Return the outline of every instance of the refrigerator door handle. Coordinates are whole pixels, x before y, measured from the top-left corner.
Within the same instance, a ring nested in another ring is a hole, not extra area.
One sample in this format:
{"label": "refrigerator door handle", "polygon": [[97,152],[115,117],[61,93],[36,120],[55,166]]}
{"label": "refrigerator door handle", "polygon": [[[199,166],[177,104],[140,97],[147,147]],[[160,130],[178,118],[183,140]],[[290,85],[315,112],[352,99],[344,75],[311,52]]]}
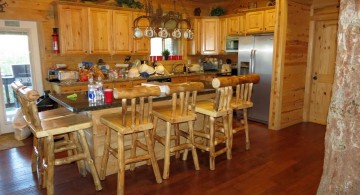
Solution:
{"label": "refrigerator door handle", "polygon": [[251,60],[252,64],[251,69],[252,67],[251,71],[254,75],[255,71],[255,64],[256,50],[254,49],[253,48],[252,53],[251,59],[252,58]]}
{"label": "refrigerator door handle", "polygon": [[253,67],[254,65],[253,60],[254,58],[253,57],[254,49],[251,49],[250,55],[249,68],[249,73],[251,74],[255,73],[253,71]]}

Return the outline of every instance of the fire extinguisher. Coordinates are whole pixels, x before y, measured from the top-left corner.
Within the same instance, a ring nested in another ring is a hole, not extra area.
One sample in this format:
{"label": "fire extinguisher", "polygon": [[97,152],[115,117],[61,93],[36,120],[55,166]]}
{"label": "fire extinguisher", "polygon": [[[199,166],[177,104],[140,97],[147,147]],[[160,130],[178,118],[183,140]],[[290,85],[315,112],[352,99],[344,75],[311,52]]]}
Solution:
{"label": "fire extinguisher", "polygon": [[58,28],[53,28],[53,32],[52,37],[53,38],[52,43],[53,47],[53,51],[55,54],[59,54],[60,53],[59,46],[59,41]]}

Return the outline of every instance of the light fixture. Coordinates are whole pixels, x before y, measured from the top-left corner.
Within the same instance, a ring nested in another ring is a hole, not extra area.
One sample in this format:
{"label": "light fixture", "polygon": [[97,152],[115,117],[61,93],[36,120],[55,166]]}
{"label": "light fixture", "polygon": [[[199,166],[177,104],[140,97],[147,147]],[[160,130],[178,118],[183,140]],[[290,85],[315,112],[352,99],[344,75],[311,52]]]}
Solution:
{"label": "light fixture", "polygon": [[[155,37],[166,38],[172,38],[176,39],[182,37],[186,39],[193,39],[193,30],[191,26],[190,19],[186,18],[182,18],[182,14],[175,11],[175,1],[177,0],[172,0],[174,5],[174,11],[170,11],[164,15],[160,2],[157,9],[155,13],[154,13],[152,4],[152,0],[145,0],[145,7],[146,15],[140,16],[136,18],[133,22],[134,30],[134,38],[140,38],[144,36],[151,38]],[[148,26],[139,26],[139,21],[143,19],[148,20]],[[186,28],[183,28],[182,25],[184,23],[186,24]]]}

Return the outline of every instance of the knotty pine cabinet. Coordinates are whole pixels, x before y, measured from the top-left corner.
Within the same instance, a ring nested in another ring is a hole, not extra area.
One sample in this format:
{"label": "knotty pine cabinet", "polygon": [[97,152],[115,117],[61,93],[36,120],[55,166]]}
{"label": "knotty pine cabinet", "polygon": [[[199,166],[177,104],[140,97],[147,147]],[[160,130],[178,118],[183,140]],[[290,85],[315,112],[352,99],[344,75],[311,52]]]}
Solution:
{"label": "knotty pine cabinet", "polygon": [[246,33],[249,34],[267,32],[272,32],[274,31],[275,23],[275,9],[271,9],[269,10],[259,11],[247,12],[246,15]]}
{"label": "knotty pine cabinet", "polygon": [[219,33],[219,18],[206,18],[201,20],[201,30],[202,28],[201,35],[201,54],[206,55],[214,55],[219,54]]}
{"label": "knotty pine cabinet", "polygon": [[[58,4],[57,9],[57,19],[59,28],[60,48],[62,54],[150,54],[150,39],[145,37],[134,39],[132,35],[133,31],[133,20],[137,17],[145,13],[99,8]],[[141,20],[138,25],[143,26],[147,25],[147,20]]]}
{"label": "knotty pine cabinet", "polygon": [[220,35],[219,45],[220,47],[219,54],[223,54],[226,53],[226,38],[228,34],[227,27],[227,18],[220,18],[219,22],[220,28],[220,33],[219,37]]}
{"label": "knotty pine cabinet", "polygon": [[87,8],[78,6],[64,5],[57,5],[57,17],[59,32],[60,50],[62,54],[80,54],[89,53],[89,48],[88,44],[89,42],[88,27],[87,12]]}
{"label": "knotty pine cabinet", "polygon": [[131,54],[133,49],[133,41],[134,41],[132,37],[133,31],[132,24],[133,26],[133,17],[132,12],[128,11],[113,10],[113,15],[112,25],[113,29],[113,50],[114,54]]}
{"label": "knotty pine cabinet", "polygon": [[112,11],[108,9],[93,8],[89,8],[88,11],[88,17],[89,37],[89,41],[90,45],[89,49],[91,54],[111,54],[112,52],[111,40],[112,36]]}
{"label": "knotty pine cabinet", "polygon": [[[150,39],[144,36],[140,38],[133,38],[133,49],[134,47],[133,53],[138,54],[150,54]],[[143,19],[144,20],[139,20],[138,25],[139,26],[147,26],[149,25],[148,21]],[[141,12],[134,12],[133,15],[133,20],[138,17],[145,14]],[[133,25],[131,25],[131,32],[133,32]],[[146,29],[142,29],[143,31]]]}
{"label": "knotty pine cabinet", "polygon": [[197,18],[196,18],[192,20],[192,27],[194,30],[194,32],[193,39],[189,40],[187,40],[187,49],[188,55],[200,55],[201,53],[201,19]]}
{"label": "knotty pine cabinet", "polygon": [[235,16],[232,16],[227,18],[227,34],[230,35],[244,35],[245,33],[245,15],[239,15]]}

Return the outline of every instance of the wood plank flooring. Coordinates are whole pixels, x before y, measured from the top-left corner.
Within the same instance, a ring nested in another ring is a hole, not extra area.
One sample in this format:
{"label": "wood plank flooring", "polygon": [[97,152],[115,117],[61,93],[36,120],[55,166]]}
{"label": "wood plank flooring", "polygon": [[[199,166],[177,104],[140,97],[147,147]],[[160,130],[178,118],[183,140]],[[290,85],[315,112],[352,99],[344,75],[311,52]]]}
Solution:
{"label": "wood plank flooring", "polygon": [[[216,171],[209,171],[208,153],[199,151],[198,152],[201,171],[195,171],[190,154],[187,162],[171,157],[170,178],[161,184],[156,183],[150,166],[145,165],[138,168],[134,171],[127,171],[125,178],[125,194],[169,194],[173,195],[180,194],[224,194],[228,195],[235,194],[315,194],[321,178],[324,152],[324,144],[325,126],[309,123],[301,123],[279,131],[268,130],[264,125],[251,122],[250,127],[251,150],[246,151],[244,133],[240,132],[234,135],[233,159],[228,161],[224,155],[216,158]],[[0,151],[0,194],[46,194],[46,190],[37,188],[36,175],[31,172],[31,138],[27,138],[26,146]],[[116,194],[116,174],[109,176],[102,182],[103,190],[96,193],[90,174],[83,179],[78,173],[76,163],[55,168],[55,194],[79,195],[100,194]],[[162,172],[163,161],[159,160],[159,166]]]}

